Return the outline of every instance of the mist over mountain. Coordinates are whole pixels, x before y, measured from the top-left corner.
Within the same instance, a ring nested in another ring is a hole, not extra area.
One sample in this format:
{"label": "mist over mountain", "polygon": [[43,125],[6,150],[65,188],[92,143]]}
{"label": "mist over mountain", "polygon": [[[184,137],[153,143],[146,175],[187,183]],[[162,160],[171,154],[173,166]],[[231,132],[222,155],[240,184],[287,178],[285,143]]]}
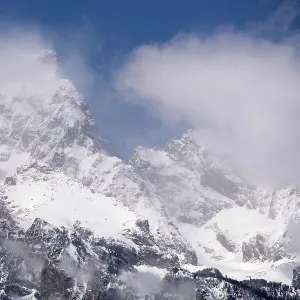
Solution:
{"label": "mist over mountain", "polygon": [[[232,33],[217,35],[213,38],[183,37],[165,45],[145,47],[137,50],[119,72],[115,83],[118,90],[128,101],[144,101],[154,109],[154,105],[159,105],[158,113],[170,122],[188,119],[192,128],[180,137],[170,140],[164,148],[138,147],[128,162],[116,157],[107,141],[103,140],[85,99],[63,71],[56,53],[36,34],[11,36],[0,39],[0,208],[0,299],[251,299],[299,299],[300,217],[300,196],[293,141],[297,144],[296,131],[290,129],[297,125],[298,64],[294,44],[275,44]],[[253,179],[251,170],[257,170],[257,179]],[[267,189],[260,184],[273,183]],[[223,134],[226,127],[230,135]],[[205,125],[202,131],[200,123]],[[231,76],[226,76],[229,69]]]}

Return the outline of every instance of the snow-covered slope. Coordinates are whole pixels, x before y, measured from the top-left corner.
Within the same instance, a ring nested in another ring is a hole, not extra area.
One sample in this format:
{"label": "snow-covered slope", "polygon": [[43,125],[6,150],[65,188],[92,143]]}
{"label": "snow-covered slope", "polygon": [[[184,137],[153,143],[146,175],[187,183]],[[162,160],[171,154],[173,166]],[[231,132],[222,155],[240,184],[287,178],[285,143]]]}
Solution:
{"label": "snow-covered slope", "polygon": [[56,226],[72,227],[77,220],[100,236],[109,237],[117,237],[128,241],[137,228],[136,224],[140,219],[149,222],[149,233],[152,237],[153,251],[168,253],[185,262],[196,263],[196,257],[191,247],[168,218],[158,196],[150,193],[142,179],[136,174],[131,166],[124,163],[118,158],[110,155],[106,142],[99,139],[95,123],[88,110],[86,102],[69,80],[62,77],[59,73],[57,62],[52,55],[47,55],[47,59],[40,62],[42,67],[50,68],[54,75],[49,86],[41,90],[30,85],[23,88],[27,91],[19,96],[2,92],[0,100],[2,122],[0,127],[1,153],[0,172],[2,176],[3,184],[0,189],[1,196],[15,205],[23,225],[28,227],[36,217],[42,218]]}
{"label": "snow-covered slope", "polygon": [[192,132],[188,132],[182,138],[169,142],[164,149],[150,149],[138,148],[130,161],[136,171],[147,183],[147,188],[160,198],[167,212],[168,216],[197,253],[199,264],[216,267],[230,275],[240,278],[247,276],[262,277],[280,281],[289,282],[293,267],[299,263],[300,248],[298,240],[299,232],[299,192],[297,187],[290,186],[271,192],[248,184],[240,177],[220,158],[216,157],[194,140]]}
{"label": "snow-covered slope", "polygon": [[204,148],[198,145],[187,132],[180,140],[173,140],[163,149],[150,149],[138,148],[130,162],[138,174],[145,179],[151,191],[160,197],[170,216],[174,217],[177,221],[192,224],[196,226],[200,226],[208,221],[224,208],[229,208],[235,205],[246,205],[250,208],[256,207],[259,200],[256,190],[246,184],[242,179],[235,175],[229,167],[221,160],[213,156]]}
{"label": "snow-covered slope", "polygon": [[[63,170],[70,176],[83,179],[86,173],[90,173],[93,164],[100,160],[107,144],[99,139],[96,125],[87,108],[87,103],[76,90],[70,80],[60,77],[56,60],[49,60],[49,54],[47,53],[48,60],[40,62],[40,68],[45,68],[44,72],[48,72],[50,77],[45,80],[49,83],[42,88],[39,83],[25,82],[24,86],[15,88],[15,93],[0,91],[1,133],[0,138],[1,146],[0,150],[1,168],[1,174],[12,173],[16,170],[16,166],[37,161],[41,163],[44,162]],[[40,57],[37,57],[38,62]]]}
{"label": "snow-covered slope", "polygon": [[97,237],[117,240],[136,250],[142,261],[152,267],[185,264],[187,269],[196,264],[217,268],[232,276],[242,279],[249,275],[291,282],[292,270],[299,262],[300,246],[298,239],[300,208],[299,187],[289,187],[271,192],[249,185],[222,159],[215,156],[194,140],[190,131],[181,138],[170,141],[164,149],[152,149],[138,148],[128,164],[111,154],[107,143],[99,138],[96,125],[88,109],[86,102],[71,82],[60,74],[57,60],[54,52],[46,52],[35,58],[47,75],[46,82],[26,82],[21,86],[13,86],[0,92],[0,199],[14,211],[14,215],[20,226],[26,231],[38,217],[57,227],[62,227],[72,230],[77,226],[88,229]]}

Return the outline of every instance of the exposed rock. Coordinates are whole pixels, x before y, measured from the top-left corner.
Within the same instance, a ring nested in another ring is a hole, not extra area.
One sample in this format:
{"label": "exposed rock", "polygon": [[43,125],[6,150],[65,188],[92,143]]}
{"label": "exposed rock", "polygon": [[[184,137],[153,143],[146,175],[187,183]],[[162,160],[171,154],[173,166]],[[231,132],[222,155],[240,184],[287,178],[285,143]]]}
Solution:
{"label": "exposed rock", "polygon": [[237,251],[237,247],[235,243],[234,243],[227,237],[225,233],[219,232],[216,234],[216,238],[226,250],[233,253]]}
{"label": "exposed rock", "polygon": [[259,260],[265,260],[267,251],[266,238],[259,234],[256,235],[256,236],[251,239],[250,239],[248,243],[244,242],[242,245],[243,261],[248,262],[246,261]]}
{"label": "exposed rock", "polygon": [[[161,253],[150,246],[139,246],[139,251],[137,252],[123,242],[94,236],[91,231],[83,228],[78,224],[73,225],[76,230],[56,227],[40,219],[36,219],[26,233],[18,237],[11,234],[10,244],[14,247],[9,247],[9,243],[0,248],[0,299],[4,300],[21,299],[43,299],[47,300],[54,299],[68,300],[73,299],[102,299],[113,300],[130,299],[134,300],[141,299],[165,300],[178,299],[226,299],[273,299],[285,299],[294,300],[299,299],[299,293],[295,290],[299,287],[298,280],[299,275],[298,268],[294,269],[293,287],[269,282],[262,280],[238,281],[225,276],[217,269],[206,269],[193,273],[181,268],[178,258],[166,253]],[[140,295],[140,291],[119,276],[124,272],[136,274],[136,267],[141,264],[145,264],[149,266],[157,266],[170,270],[161,282],[160,291],[156,291],[149,295]],[[143,229],[147,222],[141,222]],[[38,263],[41,268],[36,268]],[[5,220],[9,222],[9,217]]]}
{"label": "exposed rock", "polygon": [[53,299],[62,299],[67,300],[71,299],[74,293],[75,287],[75,280],[63,270],[59,270],[58,268],[53,265],[46,264],[41,273],[41,295],[42,299],[48,300]]}
{"label": "exposed rock", "polygon": [[247,262],[250,261],[277,261],[285,257],[289,257],[289,252],[292,252],[282,243],[269,243],[268,238],[260,234],[255,235],[257,236],[251,238],[248,242],[244,242],[242,245],[243,261]]}
{"label": "exposed rock", "polygon": [[226,178],[220,171],[213,169],[209,169],[202,175],[201,179],[201,183],[205,186],[207,186],[221,194],[231,199],[236,200],[239,189],[236,183],[233,182]]}
{"label": "exposed rock", "polygon": [[292,285],[295,289],[300,290],[300,267],[297,267],[293,269],[293,274]]}
{"label": "exposed rock", "polygon": [[136,226],[142,230],[140,231],[142,231],[149,234],[150,231],[149,222],[150,221],[146,220],[137,219],[136,222]]}
{"label": "exposed rock", "polygon": [[6,177],[4,181],[5,184],[10,185],[16,185],[16,179],[13,177]]}

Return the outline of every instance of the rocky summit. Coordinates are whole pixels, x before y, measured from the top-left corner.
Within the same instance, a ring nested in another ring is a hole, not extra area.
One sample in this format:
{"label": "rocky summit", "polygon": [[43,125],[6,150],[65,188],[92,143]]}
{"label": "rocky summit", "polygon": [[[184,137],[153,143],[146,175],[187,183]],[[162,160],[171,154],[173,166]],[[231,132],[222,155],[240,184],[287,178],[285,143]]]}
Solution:
{"label": "rocky summit", "polygon": [[97,126],[88,109],[87,103],[69,79],[63,77],[59,69],[59,63],[54,52],[47,51],[32,58],[32,64],[38,64],[44,77],[43,85],[31,82],[0,92],[0,299],[200,299],[300,299],[300,242],[300,188],[296,184],[272,190],[249,184],[222,158],[216,156],[196,141],[192,130],[177,139],[172,140],[162,149],[137,148],[128,164],[112,154],[109,144],[99,137]]}

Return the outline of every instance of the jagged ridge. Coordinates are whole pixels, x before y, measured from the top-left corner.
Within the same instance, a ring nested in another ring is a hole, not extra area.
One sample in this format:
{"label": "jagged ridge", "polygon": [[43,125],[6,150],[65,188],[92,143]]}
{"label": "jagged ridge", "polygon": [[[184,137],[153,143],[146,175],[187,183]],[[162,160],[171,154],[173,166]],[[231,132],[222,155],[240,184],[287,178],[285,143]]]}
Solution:
{"label": "jagged ridge", "polygon": [[[1,122],[0,127],[0,179],[4,183],[0,188],[1,204],[13,208],[9,219],[2,217],[1,224],[4,239],[9,241],[3,249],[3,258],[14,257],[15,268],[19,259],[14,252],[7,254],[7,246],[12,241],[43,261],[43,266],[37,273],[25,268],[24,274],[32,277],[27,282],[35,287],[20,287],[20,293],[38,291],[35,297],[44,293],[50,297],[43,279],[53,283],[55,291],[63,298],[74,297],[84,298],[84,291],[97,294],[103,287],[104,281],[115,285],[119,279],[105,276],[123,270],[123,261],[127,261],[125,270],[131,273],[138,264],[164,269],[201,264],[209,266],[218,266],[228,274],[234,269],[240,270],[246,261],[258,268],[247,273],[231,273],[237,278],[262,271],[266,273],[259,276],[269,276],[270,270],[288,264],[291,280],[293,264],[298,263],[299,251],[297,236],[299,229],[299,187],[288,187],[271,193],[250,185],[234,172],[225,162],[197,143],[190,131],[181,138],[173,140],[163,149],[150,149],[138,148],[128,165],[109,152],[106,142],[99,139],[96,126],[85,101],[70,81],[61,76],[55,55],[51,52],[47,52],[37,59],[49,76],[49,85],[41,89],[30,87],[24,94],[1,94],[0,101]],[[70,276],[68,270],[62,271],[58,268],[63,259],[62,252],[72,260],[67,264],[80,273],[94,265],[100,270],[92,281],[77,282],[76,276]],[[4,282],[14,291],[16,282],[9,277],[16,271],[8,267],[2,266]],[[242,285],[237,281],[229,283],[243,290],[247,290],[250,284]],[[218,278],[217,288],[224,288],[224,281],[228,283],[223,275]],[[263,261],[267,264],[261,268],[257,263]],[[126,256],[119,261],[119,251]],[[4,286],[2,295],[9,295]],[[288,292],[295,296],[295,291],[288,288]],[[245,292],[249,298],[252,292]],[[116,265],[110,262],[111,256]]]}

